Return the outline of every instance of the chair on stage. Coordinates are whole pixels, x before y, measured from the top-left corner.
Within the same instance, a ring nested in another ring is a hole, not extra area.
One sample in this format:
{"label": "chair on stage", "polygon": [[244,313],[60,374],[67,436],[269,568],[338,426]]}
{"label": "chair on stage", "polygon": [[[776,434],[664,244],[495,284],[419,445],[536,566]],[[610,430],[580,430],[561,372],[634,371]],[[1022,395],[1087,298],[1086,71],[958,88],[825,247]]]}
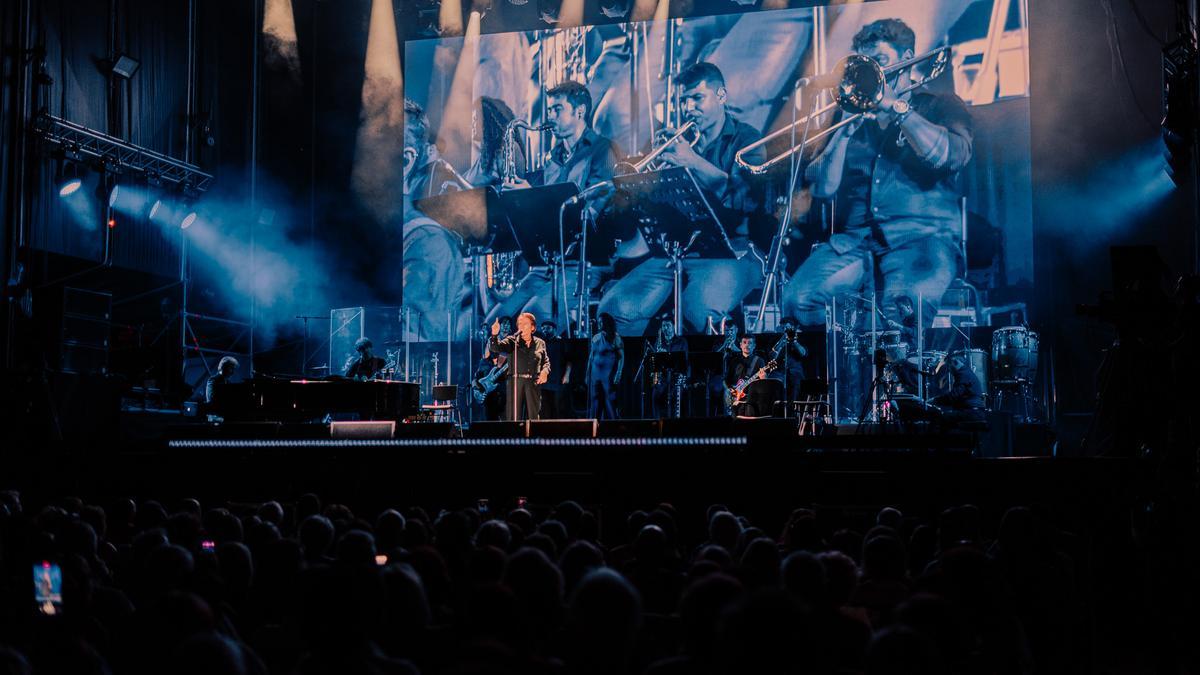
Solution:
{"label": "chair on stage", "polygon": [[434,422],[450,422],[461,425],[462,420],[458,402],[459,394],[457,385],[433,385],[433,403],[420,406],[422,410],[431,413]]}
{"label": "chair on stage", "polygon": [[828,383],[824,380],[816,379],[807,379],[801,383],[798,393],[798,398],[793,401],[782,401],[782,405],[792,405],[792,412],[798,419],[798,435],[816,435],[818,426],[824,422],[831,414],[829,399]]}

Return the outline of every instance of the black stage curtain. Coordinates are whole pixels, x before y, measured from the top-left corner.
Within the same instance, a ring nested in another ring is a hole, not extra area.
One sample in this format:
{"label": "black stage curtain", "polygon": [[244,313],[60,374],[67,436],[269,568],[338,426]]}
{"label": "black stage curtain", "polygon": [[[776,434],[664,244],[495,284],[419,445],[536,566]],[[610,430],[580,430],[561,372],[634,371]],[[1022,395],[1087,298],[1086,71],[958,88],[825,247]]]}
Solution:
{"label": "black stage curtain", "polygon": [[[253,40],[257,32],[255,3],[196,3],[194,115],[187,115],[189,10],[186,2],[162,3],[151,0],[117,0],[107,3],[84,3],[67,0],[46,0],[34,3],[34,42],[45,42],[47,68],[55,82],[39,92],[34,104],[54,115],[181,160],[188,160],[217,177],[216,186],[228,181],[232,197],[244,198],[248,153],[249,105]],[[95,261],[103,260],[106,233],[95,171],[86,179],[79,199],[62,200],[57,190],[63,163],[42,152],[32,170],[35,186],[31,195],[31,243],[34,248]],[[110,233],[112,265],[169,277],[179,274],[179,233],[149,222],[144,211],[140,216],[116,214],[116,226]],[[130,80],[109,77],[108,59],[113,54],[126,53],[141,63]],[[230,104],[222,115],[217,103],[224,99]]]}

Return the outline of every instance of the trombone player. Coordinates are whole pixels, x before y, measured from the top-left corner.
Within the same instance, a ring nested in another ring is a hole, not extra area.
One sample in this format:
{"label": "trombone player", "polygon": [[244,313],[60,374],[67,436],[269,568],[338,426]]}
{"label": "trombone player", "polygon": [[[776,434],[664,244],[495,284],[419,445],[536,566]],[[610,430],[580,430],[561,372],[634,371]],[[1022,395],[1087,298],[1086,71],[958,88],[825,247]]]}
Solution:
{"label": "trombone player", "polygon": [[898,295],[919,296],[933,303],[926,316],[933,317],[941,297],[957,272],[960,210],[957,176],[973,155],[971,119],[965,104],[954,94],[934,93],[912,77],[911,68],[886,69],[913,58],[916,39],[913,30],[899,19],[884,19],[866,25],[853,37],[853,51],[876,61],[885,71],[882,98],[872,112],[838,129],[805,171],[815,197],[837,200],[837,209],[845,223],[824,243],[819,245],[794,274],[784,292],[784,314],[796,316],[805,325],[823,324],[828,301],[838,293],[856,291],[877,269],[883,280],[881,306],[890,306]]}

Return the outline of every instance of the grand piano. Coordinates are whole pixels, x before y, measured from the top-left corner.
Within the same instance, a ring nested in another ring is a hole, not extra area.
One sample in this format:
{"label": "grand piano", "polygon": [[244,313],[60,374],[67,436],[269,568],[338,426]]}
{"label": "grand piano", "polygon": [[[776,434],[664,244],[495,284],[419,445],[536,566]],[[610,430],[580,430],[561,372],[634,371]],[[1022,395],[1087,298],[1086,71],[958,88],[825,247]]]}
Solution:
{"label": "grand piano", "polygon": [[420,405],[420,389],[418,383],[384,380],[359,381],[337,378],[309,380],[293,380],[274,378],[258,378],[248,381],[214,385],[213,403],[208,408],[209,413],[223,417],[226,421],[267,421],[290,422],[320,421],[328,415],[357,414],[361,419],[400,420],[418,413]]}

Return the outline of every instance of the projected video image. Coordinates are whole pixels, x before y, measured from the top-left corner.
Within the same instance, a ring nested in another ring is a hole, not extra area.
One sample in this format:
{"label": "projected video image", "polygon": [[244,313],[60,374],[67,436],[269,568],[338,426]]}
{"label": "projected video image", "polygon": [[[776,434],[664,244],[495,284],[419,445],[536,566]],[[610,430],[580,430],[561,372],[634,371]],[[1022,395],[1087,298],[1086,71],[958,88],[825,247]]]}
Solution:
{"label": "projected video image", "polygon": [[589,336],[602,314],[611,317],[620,336],[656,336],[664,322],[681,334],[714,333],[730,321],[750,332],[775,332],[785,318],[800,326],[867,335],[873,351],[889,329],[915,346],[914,329],[1019,324],[1033,280],[1030,179],[1027,10],[1022,0],[886,1],[482,35],[408,42],[405,46],[405,143],[404,306],[420,318],[417,339],[433,341],[464,337],[498,319],[528,312],[575,336]]}

